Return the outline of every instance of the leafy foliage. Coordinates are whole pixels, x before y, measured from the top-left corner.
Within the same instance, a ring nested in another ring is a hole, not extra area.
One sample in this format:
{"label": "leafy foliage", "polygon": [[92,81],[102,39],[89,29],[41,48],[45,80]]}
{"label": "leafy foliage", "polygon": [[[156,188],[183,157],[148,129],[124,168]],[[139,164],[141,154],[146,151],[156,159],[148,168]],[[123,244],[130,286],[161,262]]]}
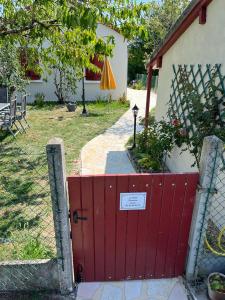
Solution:
{"label": "leafy foliage", "polygon": [[[57,66],[54,66],[54,76],[55,94],[57,97],[58,101],[60,104],[64,104],[65,102],[69,102],[71,98],[71,96],[75,94],[77,85],[76,85],[78,77],[74,74],[74,69],[59,63]],[[73,101],[74,103],[74,98]]]}
{"label": "leafy foliage", "polygon": [[145,86],[144,86],[142,81],[141,80],[137,80],[132,86],[132,88],[137,90],[141,90],[145,89]]}
{"label": "leafy foliage", "polygon": [[34,104],[37,108],[41,108],[44,107],[45,103],[45,97],[44,93],[36,93],[34,97]]}
{"label": "leafy foliage", "polygon": [[217,291],[223,293],[225,293],[225,278],[219,275],[220,274],[217,274],[213,275],[210,279],[210,284],[211,288],[213,291]]}
{"label": "leafy foliage", "polygon": [[21,66],[19,58],[19,54],[17,48],[15,47],[11,44],[7,42],[8,43],[3,43],[5,44],[0,47],[0,86],[5,86],[9,88],[9,90],[10,96],[16,89],[19,91],[23,91],[27,83],[27,82],[24,77],[24,72]]}
{"label": "leafy foliage", "polygon": [[151,1],[148,5],[147,11],[144,15],[144,26],[145,30],[142,34],[136,37],[130,42],[129,47],[129,62],[128,67],[129,81],[134,80],[139,72],[141,74],[146,73],[145,64],[152,54],[159,46],[162,41],[175,22],[187,6],[190,0],[164,0],[162,1]]}
{"label": "leafy foliage", "polygon": [[190,72],[186,67],[179,66],[178,77],[178,88],[180,103],[184,111],[181,115],[171,101],[169,103],[168,115],[170,119],[176,119],[178,123],[180,123],[183,129],[186,133],[186,138],[185,142],[192,154],[194,155],[197,166],[199,166],[200,156],[204,138],[211,135],[215,135],[225,141],[225,97],[224,92],[219,83],[220,72],[217,66],[210,68],[207,65],[209,77],[203,87],[204,91],[199,90],[198,86],[190,78]]}
{"label": "leafy foliage", "polygon": [[181,124],[176,122],[171,123],[164,120],[157,122],[152,117],[148,129],[145,130],[137,136],[137,148],[133,150],[133,155],[137,158],[137,162],[141,167],[150,171],[159,171],[164,168],[163,164],[164,156],[170,153],[175,144],[181,146],[185,140],[186,136],[182,130]]}
{"label": "leafy foliage", "polygon": [[48,246],[42,243],[41,242],[38,236],[35,238],[29,238],[25,245],[23,246],[21,250],[18,254],[19,257],[18,258],[22,260],[31,259],[38,259],[43,258],[41,259],[49,258],[53,258],[54,256],[54,254],[51,248]]}
{"label": "leafy foliage", "polygon": [[[221,73],[219,64],[211,67],[207,64],[205,74],[201,73],[201,66],[198,66],[197,72],[198,76],[194,76],[194,67],[180,66],[176,72],[176,87],[172,84],[174,88],[173,102],[170,97],[168,112],[168,121],[164,119],[158,122],[154,122],[154,117],[150,117],[148,129],[138,136],[138,146],[135,154],[139,159],[138,163],[144,167],[148,166],[151,170],[153,161],[157,163],[157,167],[162,166],[163,158],[166,152],[167,156],[175,145],[179,147],[186,145],[181,151],[189,150],[195,157],[195,165],[199,166],[201,152],[203,141],[206,136],[215,135],[225,141],[225,92],[223,88],[224,77]],[[198,84],[201,80],[201,85]]]}
{"label": "leafy foliage", "polygon": [[36,51],[41,62],[41,67],[49,69],[58,62],[71,67],[82,69],[87,66],[90,69],[95,67],[90,63],[90,59],[94,54],[111,55],[113,47],[113,37],[102,38],[98,37],[96,31],[98,23],[106,24],[118,30],[123,34],[125,38],[130,38],[138,35],[143,28],[142,22],[143,20],[142,15],[146,8],[145,4],[136,4],[132,1],[128,0],[115,0],[111,1],[93,0],[77,0],[73,1],[69,0],[41,0],[37,1],[29,0],[0,0],[0,7],[1,11],[0,18],[0,46],[6,42],[28,49]]}

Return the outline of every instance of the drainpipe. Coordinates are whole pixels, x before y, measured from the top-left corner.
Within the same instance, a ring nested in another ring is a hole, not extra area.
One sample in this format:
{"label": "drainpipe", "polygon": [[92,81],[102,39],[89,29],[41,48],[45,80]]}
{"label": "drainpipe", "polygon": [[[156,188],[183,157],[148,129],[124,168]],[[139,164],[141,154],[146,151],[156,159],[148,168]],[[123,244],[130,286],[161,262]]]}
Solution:
{"label": "drainpipe", "polygon": [[149,128],[148,127],[149,116],[150,102],[151,89],[152,75],[153,71],[153,67],[150,65],[148,68],[147,86],[147,91],[146,102],[145,119],[145,129]]}

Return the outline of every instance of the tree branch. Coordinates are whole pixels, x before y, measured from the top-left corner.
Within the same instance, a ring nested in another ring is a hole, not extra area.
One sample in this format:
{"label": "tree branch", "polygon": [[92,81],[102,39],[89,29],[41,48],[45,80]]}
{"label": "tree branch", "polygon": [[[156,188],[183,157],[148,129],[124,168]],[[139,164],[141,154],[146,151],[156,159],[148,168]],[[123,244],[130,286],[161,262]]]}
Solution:
{"label": "tree branch", "polygon": [[57,20],[44,21],[34,20],[31,23],[31,24],[18,28],[12,29],[5,29],[5,26],[0,27],[0,37],[3,37],[9,35],[17,34],[21,33],[21,34],[25,32],[30,31],[36,27],[38,26],[43,27],[46,29],[48,29],[51,27],[60,26],[60,24],[57,24]]}

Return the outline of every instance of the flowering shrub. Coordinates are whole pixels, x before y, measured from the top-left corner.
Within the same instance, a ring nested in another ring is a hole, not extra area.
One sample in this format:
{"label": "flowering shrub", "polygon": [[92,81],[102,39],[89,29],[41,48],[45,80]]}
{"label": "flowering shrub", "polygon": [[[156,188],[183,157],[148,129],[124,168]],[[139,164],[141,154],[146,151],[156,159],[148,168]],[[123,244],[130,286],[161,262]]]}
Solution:
{"label": "flowering shrub", "polygon": [[[182,151],[189,149],[190,153],[195,157],[195,165],[199,166],[200,156],[204,138],[207,136],[214,135],[225,141],[225,98],[224,77],[221,73],[220,66],[215,64],[214,68],[207,64],[207,77],[203,76],[201,80],[200,85],[196,76],[194,81],[192,75],[193,67],[188,71],[187,67],[179,66],[178,73],[176,73],[177,89],[179,96],[169,100],[168,121],[164,120],[157,122],[150,116],[148,129],[138,135],[138,144],[134,154],[138,158],[138,163],[144,168],[151,170],[159,170],[163,168],[163,158],[170,153],[174,145],[180,146],[187,145]],[[201,70],[200,65],[198,67],[198,74]]]}
{"label": "flowering shrub", "polygon": [[137,135],[137,147],[131,151],[137,162],[138,166],[148,171],[161,171],[164,167],[164,158],[167,153],[168,156],[174,146],[174,145],[181,146],[185,142],[186,136],[185,129],[183,128],[179,119],[173,119],[171,122],[164,120],[157,122],[152,118],[149,124],[149,127],[141,133]]}
{"label": "flowering shrub", "polygon": [[[199,166],[200,156],[204,138],[207,136],[214,135],[225,141],[225,91],[222,84],[224,81],[223,76],[220,72],[220,66],[216,65],[212,67],[207,66],[209,75],[208,79],[204,81],[204,91],[201,90],[196,82],[192,80],[191,73],[187,68],[180,66],[178,74],[179,94],[180,104],[175,105],[171,100],[169,103],[168,117],[172,120],[172,124],[179,129],[179,134],[183,137],[182,142],[184,142],[189,150],[195,158],[195,165]],[[182,108],[180,112],[178,107]],[[222,80],[222,83],[218,83]]]}

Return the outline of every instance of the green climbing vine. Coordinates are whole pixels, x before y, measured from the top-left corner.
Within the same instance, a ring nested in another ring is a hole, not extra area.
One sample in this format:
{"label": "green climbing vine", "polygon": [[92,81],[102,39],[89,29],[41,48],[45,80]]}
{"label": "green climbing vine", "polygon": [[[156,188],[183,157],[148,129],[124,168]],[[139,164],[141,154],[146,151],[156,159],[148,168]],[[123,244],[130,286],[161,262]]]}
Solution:
{"label": "green climbing vine", "polygon": [[202,66],[198,65],[196,73],[194,66],[178,66],[178,70],[174,67],[175,78],[172,82],[173,93],[170,97],[169,105],[168,116],[172,123],[177,122],[177,124],[181,125],[186,136],[186,138],[183,142],[194,156],[195,158],[195,164],[199,165],[201,150],[204,137],[211,135],[215,135],[225,141],[225,93],[224,84],[225,78],[221,73],[221,66],[217,65],[213,66],[207,65],[204,74]]}
{"label": "green climbing vine", "polygon": [[215,135],[225,141],[225,87],[224,89],[225,78],[221,73],[221,65],[212,66],[208,65],[204,67],[200,65],[196,66],[173,66],[174,74],[174,78],[172,81],[172,91],[168,105],[168,109],[167,118],[157,121],[151,116],[149,123],[148,128],[137,136],[137,147],[131,151],[133,158],[142,171],[162,171],[165,169],[164,158],[169,155],[175,145],[183,151],[189,150],[193,155],[195,159],[193,166],[196,165],[199,167],[200,158],[204,137],[211,135]]}

